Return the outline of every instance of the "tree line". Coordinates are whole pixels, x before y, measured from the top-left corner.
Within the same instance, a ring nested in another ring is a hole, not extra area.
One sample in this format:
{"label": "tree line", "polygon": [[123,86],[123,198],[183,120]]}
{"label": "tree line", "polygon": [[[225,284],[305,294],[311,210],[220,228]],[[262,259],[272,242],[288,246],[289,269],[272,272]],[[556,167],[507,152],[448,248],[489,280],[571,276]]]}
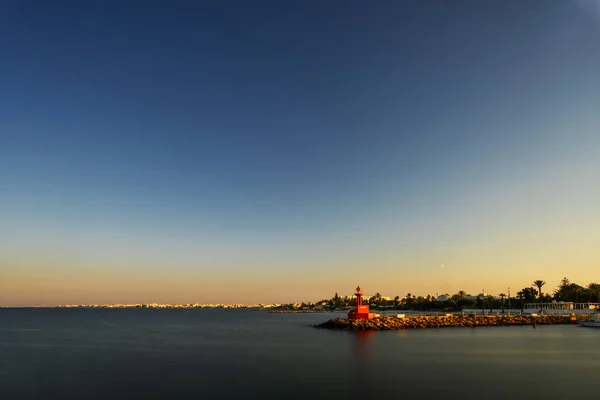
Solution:
{"label": "tree line", "polygon": [[[535,280],[531,286],[523,288],[510,297],[505,293],[500,293],[496,296],[480,294],[473,296],[462,290],[448,297],[443,301],[439,301],[438,297],[430,295],[424,296],[415,296],[408,292],[402,299],[398,294],[393,300],[387,300],[378,292],[364,303],[376,308],[387,308],[425,310],[461,309],[476,308],[488,309],[522,308],[526,302],[545,302],[549,303],[554,301],[575,302],[600,302],[600,284],[593,282],[585,286],[570,282],[568,278],[564,277],[556,289],[549,293],[544,293],[543,289],[546,284],[545,280]],[[337,293],[332,298],[321,300],[317,304],[324,304],[330,308],[340,308],[356,306],[356,299],[340,297]]]}

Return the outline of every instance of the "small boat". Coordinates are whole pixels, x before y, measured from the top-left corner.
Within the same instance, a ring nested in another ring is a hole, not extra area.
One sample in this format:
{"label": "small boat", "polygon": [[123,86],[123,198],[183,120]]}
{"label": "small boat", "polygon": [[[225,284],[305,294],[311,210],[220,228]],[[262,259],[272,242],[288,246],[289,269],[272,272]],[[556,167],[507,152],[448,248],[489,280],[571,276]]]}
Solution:
{"label": "small boat", "polygon": [[584,320],[580,322],[580,326],[585,327],[589,327],[600,328],[600,316],[596,316],[589,319],[585,320]]}

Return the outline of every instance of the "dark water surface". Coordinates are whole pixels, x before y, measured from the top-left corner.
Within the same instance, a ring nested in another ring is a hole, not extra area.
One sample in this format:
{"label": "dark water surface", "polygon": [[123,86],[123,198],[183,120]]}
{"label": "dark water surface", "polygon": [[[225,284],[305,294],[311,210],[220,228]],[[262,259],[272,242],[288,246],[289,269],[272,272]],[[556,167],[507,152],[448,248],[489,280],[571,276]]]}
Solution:
{"label": "dark water surface", "polygon": [[432,398],[489,399],[521,398],[534,399],[600,398],[600,330],[567,325],[555,326],[439,329],[381,332],[362,334],[314,329],[312,325],[330,319],[332,314],[272,314],[247,310],[53,309],[0,309],[0,399],[217,399],[221,398],[264,399],[338,398],[343,399],[428,399]]}

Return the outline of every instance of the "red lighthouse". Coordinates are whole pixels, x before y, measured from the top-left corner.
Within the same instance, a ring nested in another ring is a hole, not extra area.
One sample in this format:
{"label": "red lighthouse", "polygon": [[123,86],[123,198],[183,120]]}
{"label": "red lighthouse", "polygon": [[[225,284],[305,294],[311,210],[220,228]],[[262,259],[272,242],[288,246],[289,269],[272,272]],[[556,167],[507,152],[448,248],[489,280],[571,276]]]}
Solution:
{"label": "red lighthouse", "polygon": [[375,313],[369,313],[369,305],[362,305],[362,298],[363,294],[361,290],[360,286],[356,288],[355,296],[357,300],[357,304],[355,308],[351,310],[348,314],[348,319],[371,319],[376,317]]}

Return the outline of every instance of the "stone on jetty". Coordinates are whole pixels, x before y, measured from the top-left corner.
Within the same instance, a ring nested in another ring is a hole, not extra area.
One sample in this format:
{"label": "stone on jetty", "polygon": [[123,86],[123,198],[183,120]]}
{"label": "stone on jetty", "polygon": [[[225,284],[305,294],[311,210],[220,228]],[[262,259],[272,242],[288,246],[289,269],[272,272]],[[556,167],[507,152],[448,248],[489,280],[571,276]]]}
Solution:
{"label": "stone on jetty", "polygon": [[319,328],[356,331],[379,330],[390,330],[413,329],[454,327],[502,326],[521,325],[530,325],[573,324],[577,322],[575,317],[558,315],[533,316],[460,316],[430,316],[398,318],[394,317],[384,317],[367,320],[335,318],[315,326]]}

